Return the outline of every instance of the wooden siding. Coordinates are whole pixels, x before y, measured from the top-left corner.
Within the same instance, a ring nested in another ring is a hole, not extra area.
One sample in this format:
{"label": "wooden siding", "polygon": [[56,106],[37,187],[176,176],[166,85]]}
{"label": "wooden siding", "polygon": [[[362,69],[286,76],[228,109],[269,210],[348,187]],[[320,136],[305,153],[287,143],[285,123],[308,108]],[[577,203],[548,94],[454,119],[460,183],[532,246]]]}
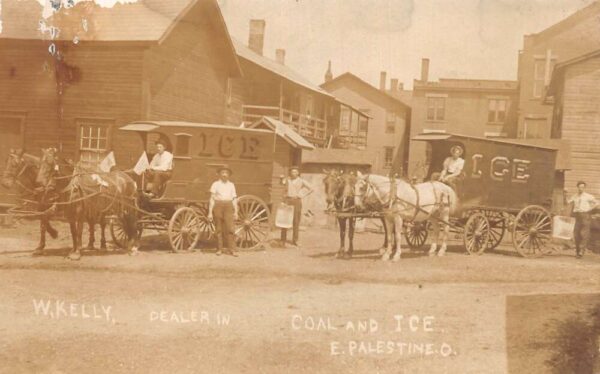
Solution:
{"label": "wooden siding", "polygon": [[[58,96],[52,59],[47,50],[47,44],[43,43],[30,44],[26,43],[5,43],[0,45],[0,115],[24,117],[24,137],[26,141],[25,145],[28,152],[38,155],[42,147],[59,146],[58,127]],[[0,136],[2,136],[2,129],[0,129]]]}
{"label": "wooden siding", "polygon": [[[196,122],[222,124],[226,120],[225,112],[226,100],[225,95],[228,75],[226,65],[222,63],[226,57],[222,48],[215,39],[216,32],[209,23],[185,22],[179,23],[164,42],[149,49],[145,55],[144,72],[144,80],[149,82],[150,99],[149,106],[149,119],[158,120],[182,120]],[[187,18],[197,17],[202,21],[206,16],[192,12]]]}
{"label": "wooden siding", "polygon": [[571,145],[571,154],[572,169],[565,174],[565,186],[571,192],[575,192],[575,186],[578,180],[583,180],[587,182],[588,190],[596,196],[600,195],[600,68],[600,57],[596,57],[571,66],[566,69],[565,75],[564,90],[562,94],[563,115],[562,122],[562,137],[570,141]]}

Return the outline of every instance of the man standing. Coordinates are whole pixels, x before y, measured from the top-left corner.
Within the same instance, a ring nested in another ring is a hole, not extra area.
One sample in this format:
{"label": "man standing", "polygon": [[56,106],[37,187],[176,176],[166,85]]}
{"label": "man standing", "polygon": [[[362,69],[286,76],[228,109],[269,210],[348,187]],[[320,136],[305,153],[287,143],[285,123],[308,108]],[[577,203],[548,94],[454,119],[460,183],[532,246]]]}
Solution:
{"label": "man standing", "polygon": [[234,251],[235,244],[234,237],[234,221],[238,216],[237,195],[235,185],[229,179],[232,172],[227,166],[222,166],[217,171],[219,179],[213,183],[210,189],[211,196],[209,202],[208,220],[214,221],[217,240],[217,255],[224,253],[235,256]]}
{"label": "man standing", "polygon": [[597,202],[591,194],[585,192],[586,183],[580,180],[577,184],[577,188],[578,192],[569,199],[567,203],[573,203],[573,215],[575,218],[574,237],[576,249],[576,257],[581,258],[586,250],[590,234],[591,212],[597,205]]}
{"label": "man standing", "polygon": [[[302,199],[312,193],[313,189],[311,185],[299,176],[300,175],[299,168],[295,166],[290,168],[289,178],[281,177],[281,183],[287,186],[287,191],[285,200],[286,204],[290,205],[294,207],[293,224],[293,239],[292,244],[295,246],[299,246],[299,229],[302,211]],[[281,243],[284,247],[287,240],[287,229],[281,229]]]}
{"label": "man standing", "polygon": [[456,180],[460,177],[464,167],[464,159],[461,157],[463,153],[463,148],[457,145],[456,145],[451,148],[451,156],[446,158],[443,165],[443,169],[440,175],[439,181],[446,183],[455,189],[456,189]]}
{"label": "man standing", "polygon": [[152,159],[150,163],[148,176],[152,181],[152,186],[151,197],[158,197],[163,193],[165,182],[171,178],[173,163],[173,154],[166,150],[166,142],[160,138],[156,143],[157,152]]}

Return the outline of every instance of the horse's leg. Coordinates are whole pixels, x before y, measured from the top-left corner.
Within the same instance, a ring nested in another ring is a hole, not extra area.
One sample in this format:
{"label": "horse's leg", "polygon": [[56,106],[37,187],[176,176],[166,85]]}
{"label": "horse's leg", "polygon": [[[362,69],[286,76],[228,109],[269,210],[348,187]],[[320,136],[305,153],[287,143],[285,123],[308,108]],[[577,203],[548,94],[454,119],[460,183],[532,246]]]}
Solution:
{"label": "horse's leg", "polygon": [[80,249],[82,241],[82,237],[85,220],[85,215],[84,217],[85,212],[79,207],[75,211],[73,219],[74,225],[74,229],[72,229],[72,233],[74,231],[73,249],[69,255],[68,258],[72,260],[79,260],[81,257],[81,253]]}
{"label": "horse's leg", "polygon": [[92,250],[94,249],[95,235],[95,223],[93,219],[89,218],[87,220],[89,235],[87,249]]}
{"label": "horse's leg", "polygon": [[353,253],[353,240],[355,228],[356,218],[349,218],[349,222],[348,235],[349,245],[348,250],[349,251],[345,252],[346,258],[351,258]]}
{"label": "horse's leg", "polygon": [[401,216],[397,215],[394,220],[394,239],[395,253],[392,259],[394,261],[399,261],[401,257],[401,236],[402,232],[403,220]]}
{"label": "horse's leg", "polygon": [[[449,225],[445,224],[443,224],[442,237],[442,242],[440,250],[438,253],[438,256],[444,256],[447,248],[447,239],[449,235],[449,231],[450,229]],[[449,207],[444,207],[442,212],[441,217],[444,222],[449,222]]]}
{"label": "horse's leg", "polygon": [[386,241],[388,245],[387,245],[385,250],[382,256],[382,260],[385,261],[389,260],[391,256],[393,248],[392,249],[393,238],[392,238],[394,230],[393,221],[393,217],[387,216],[386,214],[385,218],[386,222]]}
{"label": "horse's leg", "polygon": [[431,256],[435,255],[436,249],[437,251],[437,246],[439,235],[440,228],[439,226],[439,222],[435,221],[432,221],[433,230],[432,235],[432,241],[428,255]]}
{"label": "horse's leg", "polygon": [[45,247],[45,238],[46,228],[45,219],[46,219],[43,215],[40,219],[40,240],[38,246],[34,249],[34,254],[42,252]]}
{"label": "horse's leg", "polygon": [[52,239],[56,239],[58,236],[58,231],[51,226],[50,219],[46,217],[45,222],[46,228],[46,232],[50,235]]}
{"label": "horse's leg", "polygon": [[344,257],[343,256],[345,249],[345,242],[346,226],[347,218],[338,218],[339,231],[340,239],[340,246],[337,255],[338,258]]}
{"label": "horse's leg", "polygon": [[105,233],[106,225],[106,219],[105,215],[101,215],[99,221],[100,229],[101,241],[100,248],[104,250],[107,249]]}
{"label": "horse's leg", "polygon": [[382,217],[381,220],[383,226],[384,232],[384,241],[383,245],[379,250],[380,255],[382,255],[385,251],[388,245],[388,229],[385,218]]}

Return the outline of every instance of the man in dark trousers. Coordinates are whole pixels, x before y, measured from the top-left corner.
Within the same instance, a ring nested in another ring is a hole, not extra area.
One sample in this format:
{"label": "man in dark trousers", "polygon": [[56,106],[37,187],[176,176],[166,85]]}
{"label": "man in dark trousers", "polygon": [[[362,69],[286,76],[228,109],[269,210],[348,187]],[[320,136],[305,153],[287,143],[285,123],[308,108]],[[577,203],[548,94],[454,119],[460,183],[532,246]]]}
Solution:
{"label": "man in dark trousers", "polygon": [[586,250],[590,234],[591,215],[591,211],[595,209],[598,204],[593,195],[585,192],[586,183],[580,180],[577,184],[577,188],[578,192],[571,197],[568,201],[568,203],[573,203],[573,215],[576,220],[574,230],[574,237],[576,249],[576,257],[581,258],[584,254]]}
{"label": "man in dark trousers", "polygon": [[[310,184],[300,177],[300,172],[298,167],[294,166],[290,168],[289,177],[281,177],[281,183],[287,186],[287,191],[285,199],[285,203],[294,207],[293,224],[293,238],[292,245],[299,247],[299,229],[302,211],[302,199],[314,191]],[[287,229],[281,229],[281,245],[285,246],[287,239]]]}
{"label": "man in dark trousers", "polygon": [[213,183],[210,189],[211,196],[209,202],[209,206],[208,219],[215,223],[215,233],[217,240],[217,256],[223,253],[235,256],[234,251],[235,244],[234,235],[234,221],[238,216],[237,194],[235,186],[229,179],[232,173],[231,169],[226,166],[222,166],[217,171],[219,179]]}

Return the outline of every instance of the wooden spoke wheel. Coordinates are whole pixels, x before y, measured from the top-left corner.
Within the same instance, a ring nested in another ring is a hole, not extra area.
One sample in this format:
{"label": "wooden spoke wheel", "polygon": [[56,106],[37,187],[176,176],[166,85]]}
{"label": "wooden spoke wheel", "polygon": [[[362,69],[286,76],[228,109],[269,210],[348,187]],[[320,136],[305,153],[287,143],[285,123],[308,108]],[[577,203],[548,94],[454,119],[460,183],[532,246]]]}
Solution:
{"label": "wooden spoke wheel", "polygon": [[200,242],[205,243],[213,241],[215,238],[215,227],[214,222],[208,221],[208,207],[205,203],[197,208],[197,212],[199,219],[198,223],[199,239]]}
{"label": "wooden spoke wheel", "polygon": [[428,226],[426,222],[408,222],[403,226],[404,236],[409,247],[412,248],[418,248],[424,245],[427,239],[428,235]]}
{"label": "wooden spoke wheel", "polygon": [[268,239],[271,229],[270,210],[266,203],[257,197],[250,195],[246,195],[238,198],[238,219],[235,223],[235,238],[237,248],[241,250],[253,250],[258,248]]}
{"label": "wooden spoke wheel", "polygon": [[551,248],[546,248],[546,244],[550,241],[552,233],[552,219],[550,213],[544,208],[540,206],[532,205],[521,210],[516,217],[513,227],[513,244],[515,248],[521,256],[531,258],[540,257],[546,253],[551,252]]}
{"label": "wooden spoke wheel", "polygon": [[507,228],[506,218],[502,212],[487,210],[482,212],[488,220],[490,227],[490,234],[486,249],[491,250],[495,249],[502,241]]}
{"label": "wooden spoke wheel", "polygon": [[181,207],[175,211],[169,222],[168,229],[168,234],[172,249],[176,252],[187,251],[194,249],[200,237],[199,224],[200,219],[195,211],[189,207]]}
{"label": "wooden spoke wheel", "polygon": [[[117,216],[113,216],[110,220],[109,228],[111,237],[113,242],[118,248],[123,249],[127,248],[127,243],[129,238],[123,227],[123,219]],[[142,235],[143,230],[142,226],[138,224],[137,233],[138,239],[140,239]]]}
{"label": "wooden spoke wheel", "polygon": [[463,238],[465,247],[468,253],[481,255],[488,246],[490,235],[490,224],[488,218],[482,213],[473,213],[468,219],[464,227]]}

